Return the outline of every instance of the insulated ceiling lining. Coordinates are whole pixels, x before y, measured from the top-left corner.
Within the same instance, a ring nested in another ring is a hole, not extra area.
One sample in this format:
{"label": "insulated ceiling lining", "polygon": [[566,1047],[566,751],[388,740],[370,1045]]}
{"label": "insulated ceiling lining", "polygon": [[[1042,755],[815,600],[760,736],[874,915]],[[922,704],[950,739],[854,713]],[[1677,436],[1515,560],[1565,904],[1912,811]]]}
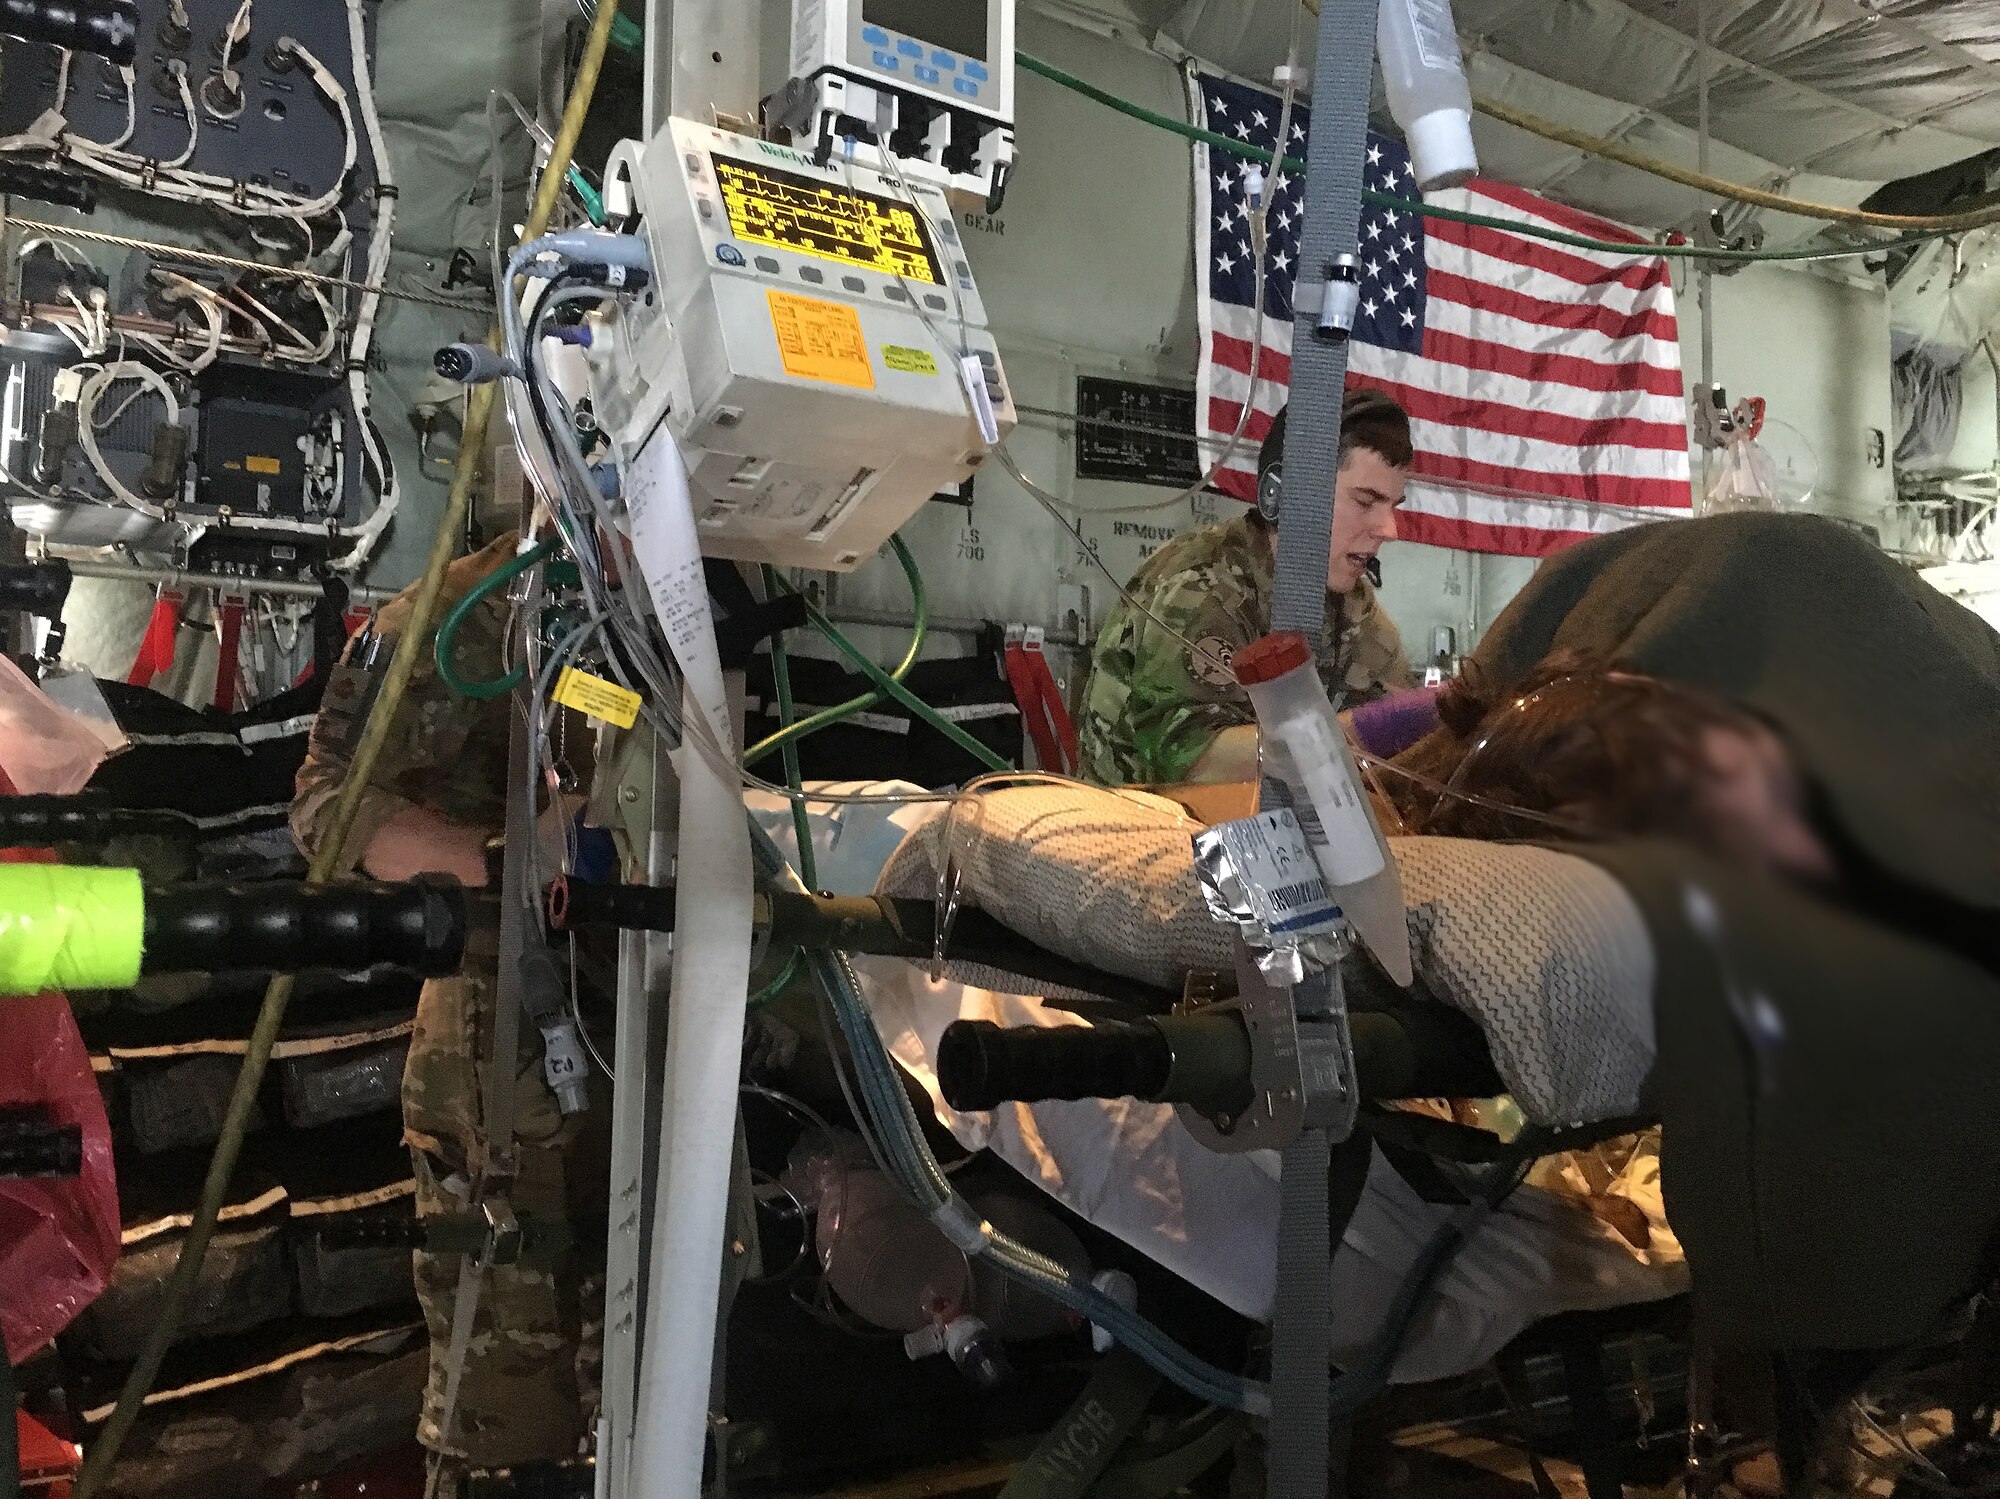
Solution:
{"label": "insulated ceiling lining", "polygon": [[[1719,176],[1840,205],[1857,204],[1883,182],[1921,173],[2000,147],[2000,4],[1993,0],[1454,0],[1476,91],[1689,167],[1697,165],[1702,21],[1708,30],[1710,168]],[[1479,118],[1474,127],[1483,159],[1494,173],[1591,211],[1658,228],[1686,224],[1707,200],[1687,189]],[[1295,0],[1134,0],[1133,9],[1187,51],[1249,78],[1266,78],[1290,36]],[[1771,244],[1793,243],[1820,230],[1813,221],[1766,214],[1761,219]]]}

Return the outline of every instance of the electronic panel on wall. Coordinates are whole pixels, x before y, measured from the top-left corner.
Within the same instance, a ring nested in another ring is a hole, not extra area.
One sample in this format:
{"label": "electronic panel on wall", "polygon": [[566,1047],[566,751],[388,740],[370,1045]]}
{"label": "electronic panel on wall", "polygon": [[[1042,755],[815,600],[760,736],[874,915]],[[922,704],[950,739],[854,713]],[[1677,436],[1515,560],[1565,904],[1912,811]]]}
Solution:
{"label": "electronic panel on wall", "polygon": [[[0,39],[0,135],[11,137],[10,161],[61,166],[129,224],[140,249],[0,224],[0,398],[0,474],[15,521],[56,547],[122,546],[224,570],[283,574],[362,565],[386,530],[398,495],[394,469],[370,414],[366,364],[381,297],[361,288],[382,283],[394,213],[371,74],[375,7],[306,0],[161,0],[140,8],[136,55],[127,66],[17,38]],[[190,241],[190,216],[208,230],[198,249],[225,253],[225,263],[170,247]]]}

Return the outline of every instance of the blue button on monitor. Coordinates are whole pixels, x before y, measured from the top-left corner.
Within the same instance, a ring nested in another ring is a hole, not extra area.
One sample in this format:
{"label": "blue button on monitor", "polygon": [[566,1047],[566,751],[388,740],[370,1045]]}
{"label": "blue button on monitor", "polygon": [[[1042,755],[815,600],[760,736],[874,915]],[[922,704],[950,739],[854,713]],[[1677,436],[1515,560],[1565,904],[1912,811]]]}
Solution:
{"label": "blue button on monitor", "polygon": [[942,51],[934,51],[931,55],[931,63],[942,70],[953,71],[957,68],[957,60],[953,54]]}
{"label": "blue button on monitor", "polygon": [[902,55],[914,58],[921,58],[924,54],[924,49],[921,43],[911,39],[904,38],[897,41],[897,49]]}
{"label": "blue button on monitor", "polygon": [[967,60],[963,65],[963,70],[966,76],[981,82],[988,81],[990,77],[988,70],[983,64],[972,60]]}
{"label": "blue button on monitor", "polygon": [[913,75],[918,82],[930,85],[939,85],[941,75],[937,69],[919,64],[913,68]]}
{"label": "blue button on monitor", "polygon": [[888,46],[890,39],[886,31],[879,27],[873,26],[867,26],[862,29],[861,36],[864,44],[874,47],[884,47]]}
{"label": "blue button on monitor", "polygon": [[953,86],[956,92],[963,96],[970,98],[976,98],[980,92],[979,85],[964,78],[959,78],[954,80]]}
{"label": "blue button on monitor", "polygon": [[900,67],[900,61],[894,54],[886,51],[878,50],[872,54],[873,65],[882,70],[891,72],[898,71]]}

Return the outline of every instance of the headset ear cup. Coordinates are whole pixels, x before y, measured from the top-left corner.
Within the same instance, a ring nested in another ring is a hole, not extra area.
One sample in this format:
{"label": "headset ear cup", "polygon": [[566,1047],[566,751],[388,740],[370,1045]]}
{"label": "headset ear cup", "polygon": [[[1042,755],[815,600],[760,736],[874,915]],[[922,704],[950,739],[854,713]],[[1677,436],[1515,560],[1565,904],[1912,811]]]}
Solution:
{"label": "headset ear cup", "polygon": [[1279,518],[1281,508],[1282,466],[1273,466],[1261,475],[1257,498],[1257,510],[1267,522],[1276,523]]}

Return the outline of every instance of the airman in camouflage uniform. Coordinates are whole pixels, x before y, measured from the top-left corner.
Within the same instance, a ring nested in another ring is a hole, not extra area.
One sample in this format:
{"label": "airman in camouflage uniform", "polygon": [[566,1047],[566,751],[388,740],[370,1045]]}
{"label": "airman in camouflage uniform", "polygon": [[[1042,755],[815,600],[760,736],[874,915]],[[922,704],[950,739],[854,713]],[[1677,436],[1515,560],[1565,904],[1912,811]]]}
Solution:
{"label": "airman in camouflage uniform", "polygon": [[[441,1493],[452,1493],[459,1470],[575,1456],[593,1424],[601,1350],[602,1280],[583,1253],[555,1263],[486,1269],[448,1432],[445,1421],[453,1315],[463,1256],[416,1253],[415,1280],[431,1340],[432,1364],[418,1438],[447,1459]],[[424,985],[403,1083],[405,1138],[414,1153],[419,1216],[469,1211],[493,1157],[482,1109],[498,966],[498,919],[477,905],[461,974]],[[385,824],[415,805],[469,828],[499,832],[504,825],[511,697],[475,700],[446,689],[427,641],[349,838],[342,876],[352,872]],[[514,1123],[516,1168],[505,1197],[521,1219],[583,1224],[602,1214],[606,1171],[599,1109],[565,1120],[543,1077],[538,1032],[524,1024]],[[290,811],[293,834],[309,858],[317,850],[388,662],[414,611],[414,588],[383,605],[372,624],[354,637],[329,683]],[[490,679],[501,672],[508,606],[498,591],[458,629],[453,658],[467,679]],[[511,533],[450,567],[439,616],[515,555],[518,539]]]}
{"label": "airman in camouflage uniform", "polygon": [[[1150,557],[1128,587],[1153,617],[1123,601],[1112,610],[1094,648],[1091,672],[1084,691],[1079,735],[1084,777],[1100,784],[1170,784],[1183,781],[1222,731],[1256,721],[1248,699],[1231,672],[1233,652],[1270,632],[1275,570],[1270,524],[1253,511],[1233,520],[1180,536]],[[1396,628],[1364,578],[1345,594],[1327,593],[1325,635],[1319,654],[1322,678],[1336,707],[1356,705],[1411,684],[1411,671]]]}

